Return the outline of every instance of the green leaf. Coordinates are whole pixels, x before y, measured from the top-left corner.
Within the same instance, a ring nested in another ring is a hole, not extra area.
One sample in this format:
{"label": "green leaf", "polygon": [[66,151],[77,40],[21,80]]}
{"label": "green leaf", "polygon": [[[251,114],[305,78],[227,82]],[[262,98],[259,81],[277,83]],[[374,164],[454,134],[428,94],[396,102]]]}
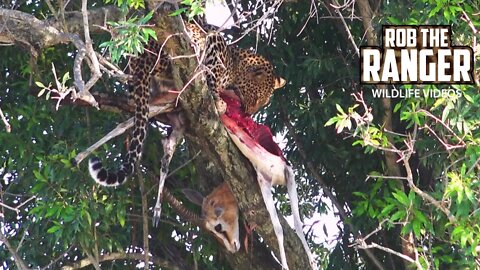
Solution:
{"label": "green leaf", "polygon": [[89,226],[93,225],[92,224],[92,219],[90,213],[88,211],[84,210],[83,213],[84,216],[87,220]]}
{"label": "green leaf", "polygon": [[475,193],[470,188],[466,187],[467,188],[464,188],[465,195],[466,195],[468,200],[472,203],[476,203]]}
{"label": "green leaf", "polygon": [[450,110],[454,108],[453,104],[450,101],[445,107],[442,113],[442,121],[445,122],[450,112]]}
{"label": "green leaf", "polygon": [[383,216],[387,216],[395,207],[395,205],[391,204],[390,204],[385,207],[384,208],[381,212],[380,215]]}
{"label": "green leaf", "polygon": [[61,226],[57,225],[55,225],[51,227],[47,230],[47,233],[54,233],[61,229]]}
{"label": "green leaf", "polygon": [[71,214],[67,214],[69,215],[64,215],[63,217],[63,221],[66,222],[71,222],[75,217],[75,215]]}
{"label": "green leaf", "polygon": [[452,238],[456,238],[459,234],[463,234],[464,230],[465,229],[461,226],[457,226],[453,229],[452,234]]}
{"label": "green leaf", "polygon": [[44,89],[41,89],[37,95],[37,97],[39,97],[43,95],[45,93],[46,89],[47,88],[42,88]]}
{"label": "green leaf", "polygon": [[465,233],[461,235],[460,238],[460,245],[461,247],[465,247],[467,243],[468,239],[469,241],[468,233]]}
{"label": "green leaf", "polygon": [[63,75],[62,80],[62,85],[66,85],[65,84],[70,78],[69,72],[67,72]]}
{"label": "green leaf", "polygon": [[399,19],[391,16],[389,16],[388,19],[389,22],[394,25],[401,25],[402,23]]}
{"label": "green leaf", "polygon": [[[62,218],[64,222],[71,222],[76,216],[75,211],[72,207],[68,206],[64,209],[63,213]],[[65,192],[67,192],[66,190]]]}
{"label": "green leaf", "polygon": [[415,236],[420,237],[421,235],[421,226],[420,222],[419,222],[415,220],[413,220],[412,223],[412,228],[415,235]]}
{"label": "green leaf", "polygon": [[331,118],[325,123],[325,125],[323,126],[327,127],[325,126],[330,126],[335,123],[339,121],[340,117],[336,116]]}
{"label": "green leaf", "polygon": [[38,87],[43,88],[47,88],[43,83],[39,81],[35,81],[35,83]]}
{"label": "green leaf", "polygon": [[141,30],[147,35],[148,36],[149,36],[154,39],[157,40],[157,38],[156,34],[154,30],[149,28],[145,28]]}
{"label": "green leaf", "polygon": [[151,11],[141,19],[140,20],[140,24],[146,24],[153,16],[153,11]]}
{"label": "green leaf", "polygon": [[47,178],[46,178],[37,170],[33,170],[33,173],[36,179],[41,181],[44,182],[48,182]]}
{"label": "green leaf", "polygon": [[402,104],[401,102],[397,102],[399,103],[395,104],[393,112],[394,111],[396,113],[401,108]]}
{"label": "green leaf", "polygon": [[474,103],[474,99],[469,95],[465,93],[463,93],[463,95],[468,102],[473,103]]}
{"label": "green leaf", "polygon": [[414,213],[416,219],[418,219],[421,223],[426,224],[428,223],[427,219],[424,214],[420,211],[416,210],[418,209],[413,209],[413,213]]}
{"label": "green leaf", "polygon": [[335,105],[338,112],[340,112],[341,115],[347,115],[345,113],[339,104],[337,104]]}
{"label": "green leaf", "polygon": [[439,3],[438,5],[429,12],[428,17],[431,17],[438,13],[442,7]]}
{"label": "green leaf", "polygon": [[406,216],[406,212],[402,210],[400,210],[398,211],[391,216],[390,221],[394,222],[395,221],[401,220]]}
{"label": "green leaf", "polygon": [[122,228],[123,227],[125,226],[125,215],[121,212],[123,211],[118,211],[117,214],[117,218]]}
{"label": "green leaf", "polygon": [[411,232],[412,230],[412,223],[410,222],[408,223],[406,223],[405,226],[402,227],[401,232],[402,235],[406,235],[406,234]]}
{"label": "green leaf", "polygon": [[360,216],[364,214],[366,210],[367,206],[368,207],[366,202],[365,201],[361,201],[363,202],[358,203],[357,207],[355,207],[353,212],[354,212],[356,216]]}
{"label": "green leaf", "polygon": [[57,212],[58,208],[59,207],[52,206],[47,210],[47,214],[46,212],[45,216],[47,218],[52,216]]}
{"label": "green leaf", "polygon": [[352,193],[352,194],[358,197],[365,199],[367,198],[366,194],[365,194],[361,192],[355,191],[353,192]]}
{"label": "green leaf", "polygon": [[414,202],[415,198],[415,192],[411,190],[408,195],[408,199],[410,203],[410,204]]}
{"label": "green leaf", "polygon": [[399,202],[405,206],[409,207],[410,205],[410,201],[407,196],[403,191],[398,191],[391,194],[397,199],[398,203]]}
{"label": "green leaf", "polygon": [[32,193],[37,193],[41,190],[46,186],[46,182],[42,181],[36,181],[35,185],[34,185],[30,191]]}
{"label": "green leaf", "polygon": [[170,16],[177,16],[185,12],[186,12],[187,8],[181,8],[179,9],[178,9],[173,12],[168,15]]}
{"label": "green leaf", "polygon": [[338,134],[342,132],[346,125],[346,123],[347,119],[343,118],[338,122],[337,121],[336,127],[336,131]]}
{"label": "green leaf", "polygon": [[448,9],[445,9],[443,13],[444,16],[448,23],[449,22],[450,22],[451,15]]}

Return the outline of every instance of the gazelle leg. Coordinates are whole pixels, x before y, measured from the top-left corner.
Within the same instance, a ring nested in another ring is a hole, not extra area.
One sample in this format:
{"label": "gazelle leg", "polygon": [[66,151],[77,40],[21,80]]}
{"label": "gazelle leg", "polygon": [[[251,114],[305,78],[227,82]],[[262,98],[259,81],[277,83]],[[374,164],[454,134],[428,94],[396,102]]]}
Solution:
{"label": "gazelle leg", "polygon": [[257,179],[259,183],[263,199],[270,216],[275,234],[278,242],[281,262],[283,269],[288,270],[288,266],[284,247],[283,243],[284,241],[283,230],[278,216],[276,210],[273,199],[271,188],[271,183],[265,178],[261,172],[257,171]]}
{"label": "gazelle leg", "polygon": [[169,165],[175,151],[177,145],[180,141],[183,136],[183,124],[181,120],[180,115],[176,114],[168,116],[172,121],[172,131],[167,137],[162,140],[162,143],[164,154],[161,160],[161,167],[159,181],[158,191],[156,203],[154,208],[153,225],[155,227],[157,227],[160,220],[161,212],[161,201],[162,193],[166,178],[168,174],[169,169]]}
{"label": "gazelle leg", "polygon": [[298,196],[293,172],[290,166],[286,165],[285,168],[285,176],[287,191],[289,195],[291,208],[294,221],[295,232],[301,241],[309,260],[311,266],[314,270],[318,269],[315,261],[311,253],[304,235],[303,230],[303,224],[301,220],[298,205]]}

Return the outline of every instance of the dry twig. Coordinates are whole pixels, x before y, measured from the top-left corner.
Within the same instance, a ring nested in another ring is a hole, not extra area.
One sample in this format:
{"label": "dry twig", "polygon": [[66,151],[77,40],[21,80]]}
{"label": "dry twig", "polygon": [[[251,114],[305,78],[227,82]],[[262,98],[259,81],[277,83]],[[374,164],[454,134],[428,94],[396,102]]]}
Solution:
{"label": "dry twig", "polygon": [[[118,260],[143,260],[145,255],[140,253],[109,253],[111,254],[99,255],[99,262],[111,261]],[[65,270],[71,270],[83,268],[87,266],[92,265],[92,261],[87,258],[79,261],[70,266],[64,266],[60,269]],[[148,255],[153,263],[158,266],[162,268],[169,269],[179,269],[167,261],[159,258]]]}
{"label": "dry twig", "polygon": [[149,269],[150,255],[149,257],[150,252],[149,245],[149,232],[148,225],[149,221],[147,192],[145,192],[145,189],[143,175],[139,167],[139,163],[137,162],[135,171],[137,172],[137,178],[139,183],[141,196],[142,214],[143,241],[144,264],[144,269],[147,270]]}
{"label": "dry twig", "polygon": [[11,131],[11,126],[3,113],[3,112],[0,107],[0,116],[5,126],[7,132],[10,133]]}
{"label": "dry twig", "polygon": [[19,214],[21,210],[19,209],[21,208],[26,204],[32,200],[36,198],[36,196],[32,196],[23,202],[19,205],[15,207],[12,207],[3,203],[4,202],[0,202],[0,206],[4,207],[10,210],[14,211],[18,214]]}
{"label": "dry twig", "polygon": [[[349,6],[350,5],[352,5],[356,2],[352,0],[353,1],[348,1],[348,2],[341,6],[339,6],[337,1],[333,1],[338,5],[331,4],[330,3],[331,7],[335,8],[335,11],[342,22],[344,26],[348,36],[348,38],[351,42],[353,47],[355,50],[357,55],[359,55],[359,49],[354,40],[350,30],[342,14],[340,9],[343,9]],[[352,8],[353,10],[353,5]]]}

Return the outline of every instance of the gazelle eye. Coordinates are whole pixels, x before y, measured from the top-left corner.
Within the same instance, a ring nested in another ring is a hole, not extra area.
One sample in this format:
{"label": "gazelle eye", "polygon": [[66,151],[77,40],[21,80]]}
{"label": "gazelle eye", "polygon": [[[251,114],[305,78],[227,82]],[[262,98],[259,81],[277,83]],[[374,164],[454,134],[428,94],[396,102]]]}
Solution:
{"label": "gazelle eye", "polygon": [[222,207],[216,207],[214,210],[215,215],[218,217],[219,217],[223,214],[224,210]]}
{"label": "gazelle eye", "polygon": [[221,224],[217,224],[214,228],[216,232],[221,233],[222,231],[222,225]]}

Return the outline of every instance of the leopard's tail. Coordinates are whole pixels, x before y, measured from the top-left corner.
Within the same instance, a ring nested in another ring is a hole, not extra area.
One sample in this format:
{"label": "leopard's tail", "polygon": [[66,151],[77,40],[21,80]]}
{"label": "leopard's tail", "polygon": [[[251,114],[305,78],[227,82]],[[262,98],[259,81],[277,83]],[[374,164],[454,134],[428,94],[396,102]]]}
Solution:
{"label": "leopard's tail", "polygon": [[105,186],[117,186],[122,184],[126,181],[127,177],[133,173],[135,165],[141,157],[143,144],[146,136],[148,125],[148,117],[149,111],[148,102],[150,94],[148,87],[141,83],[142,79],[142,76],[134,78],[132,84],[134,90],[133,97],[135,104],[134,128],[131,140],[129,144],[129,149],[123,164],[118,171],[108,170],[104,168],[102,163],[99,158],[95,157],[89,160],[89,171],[92,178],[99,184]]}

